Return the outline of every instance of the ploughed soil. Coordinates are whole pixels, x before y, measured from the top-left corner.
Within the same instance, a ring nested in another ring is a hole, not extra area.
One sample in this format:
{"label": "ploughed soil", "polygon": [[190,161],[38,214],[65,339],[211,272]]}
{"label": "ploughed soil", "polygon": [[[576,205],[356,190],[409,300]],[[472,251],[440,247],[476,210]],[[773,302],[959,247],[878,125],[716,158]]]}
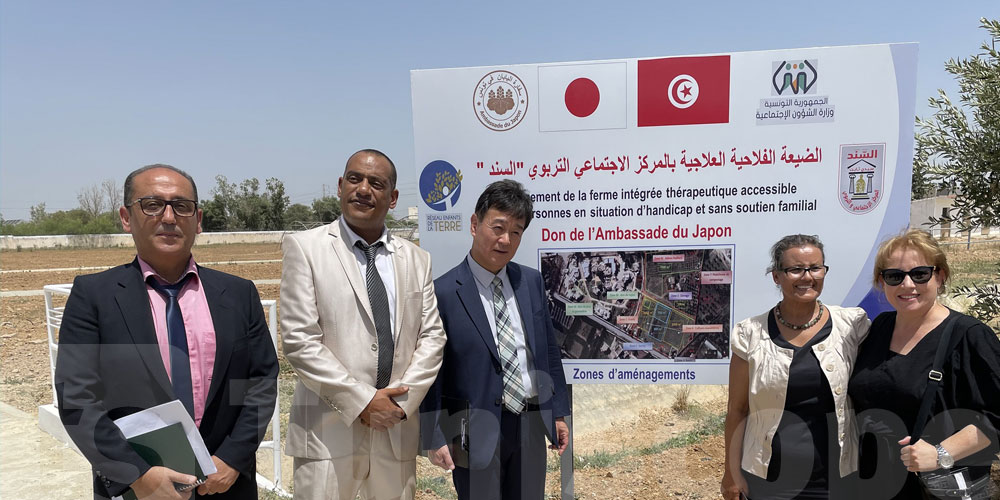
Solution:
{"label": "ploughed soil", "polygon": [[[658,386],[599,385],[574,387],[575,431],[575,497],[582,499],[686,499],[719,498],[719,482],[723,469],[724,447],[719,422],[725,411],[726,388],[718,386]],[[43,295],[0,297],[0,401],[31,415],[37,414],[37,406],[53,402]],[[0,291],[36,291],[49,284],[71,283],[75,276],[98,271],[79,268],[117,265],[129,262],[134,256],[132,249],[55,249],[0,252]],[[281,261],[279,244],[197,245],[194,250],[197,262],[253,280],[275,280],[281,277],[281,262],[245,263],[239,261]],[[996,262],[1000,262],[1000,244],[985,244],[966,249],[960,245],[947,248],[952,267],[979,278],[989,277]],[[422,458],[418,460],[418,499],[454,498],[450,476]],[[550,498],[559,498],[559,459],[551,451],[547,491]],[[278,284],[258,285],[262,299],[278,299]],[[294,376],[282,359],[282,387],[290,388]],[[17,482],[16,471],[4,470],[0,475]],[[54,295],[55,306],[63,305],[65,297]],[[289,399],[291,393],[283,390],[283,397]],[[993,476],[1000,481],[1000,471]]]}

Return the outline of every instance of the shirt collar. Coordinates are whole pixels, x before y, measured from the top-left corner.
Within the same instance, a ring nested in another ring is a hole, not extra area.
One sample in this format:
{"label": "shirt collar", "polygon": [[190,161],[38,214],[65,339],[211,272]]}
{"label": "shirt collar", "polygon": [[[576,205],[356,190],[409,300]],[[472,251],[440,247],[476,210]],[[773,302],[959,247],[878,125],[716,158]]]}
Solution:
{"label": "shirt collar", "polygon": [[[355,233],[347,224],[343,217],[338,218],[342,233],[348,239],[351,247],[355,247],[357,241],[362,241],[366,246],[369,243]],[[375,241],[382,241],[387,251],[393,254],[394,248],[390,243],[388,229],[384,226],[380,237]]]}
{"label": "shirt collar", "polygon": [[198,274],[197,267],[192,254],[189,259],[186,269],[182,273],[179,279],[172,283],[169,282],[156,272],[154,268],[140,257],[136,257],[139,264],[143,279],[145,281],[151,276],[155,276],[159,282],[170,285],[178,282],[189,274],[194,274],[196,279],[200,279]]}
{"label": "shirt collar", "polygon": [[488,289],[490,288],[495,277],[499,277],[503,283],[509,283],[507,272],[505,266],[497,273],[495,274],[479,265],[472,257],[470,253],[466,258],[475,279],[481,286]]}

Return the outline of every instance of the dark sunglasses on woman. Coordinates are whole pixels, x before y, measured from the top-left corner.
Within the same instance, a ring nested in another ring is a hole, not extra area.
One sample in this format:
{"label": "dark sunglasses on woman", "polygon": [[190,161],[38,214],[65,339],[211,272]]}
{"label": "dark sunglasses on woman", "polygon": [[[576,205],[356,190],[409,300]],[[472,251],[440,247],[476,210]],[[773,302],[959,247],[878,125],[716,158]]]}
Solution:
{"label": "dark sunglasses on woman", "polygon": [[937,269],[936,266],[917,266],[908,271],[904,271],[899,269],[886,269],[881,271],[880,274],[885,284],[891,286],[897,286],[901,284],[907,275],[909,275],[914,284],[923,284],[928,282],[931,278],[933,274]]}

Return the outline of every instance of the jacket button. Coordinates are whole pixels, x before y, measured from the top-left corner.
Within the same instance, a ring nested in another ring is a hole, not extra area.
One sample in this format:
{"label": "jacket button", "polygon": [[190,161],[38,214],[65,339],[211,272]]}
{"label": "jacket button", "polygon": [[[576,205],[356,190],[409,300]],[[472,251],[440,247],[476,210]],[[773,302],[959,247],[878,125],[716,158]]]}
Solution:
{"label": "jacket button", "polygon": [[495,366],[495,373],[499,375],[500,373],[501,375],[501,368],[499,366]]}
{"label": "jacket button", "polygon": [[496,406],[500,406],[502,403],[502,402],[501,398],[497,398],[494,403]]}

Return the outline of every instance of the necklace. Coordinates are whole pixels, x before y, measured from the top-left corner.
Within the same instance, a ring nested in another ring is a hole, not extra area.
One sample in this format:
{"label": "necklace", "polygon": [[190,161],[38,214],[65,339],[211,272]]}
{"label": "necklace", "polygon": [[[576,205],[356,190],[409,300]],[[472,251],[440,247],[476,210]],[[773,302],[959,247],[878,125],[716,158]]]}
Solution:
{"label": "necklace", "polygon": [[818,311],[815,317],[807,323],[800,325],[793,324],[785,320],[782,316],[780,309],[780,301],[774,308],[775,319],[781,324],[793,330],[805,330],[815,325],[823,315],[824,307],[821,301],[817,300],[818,307]]}

